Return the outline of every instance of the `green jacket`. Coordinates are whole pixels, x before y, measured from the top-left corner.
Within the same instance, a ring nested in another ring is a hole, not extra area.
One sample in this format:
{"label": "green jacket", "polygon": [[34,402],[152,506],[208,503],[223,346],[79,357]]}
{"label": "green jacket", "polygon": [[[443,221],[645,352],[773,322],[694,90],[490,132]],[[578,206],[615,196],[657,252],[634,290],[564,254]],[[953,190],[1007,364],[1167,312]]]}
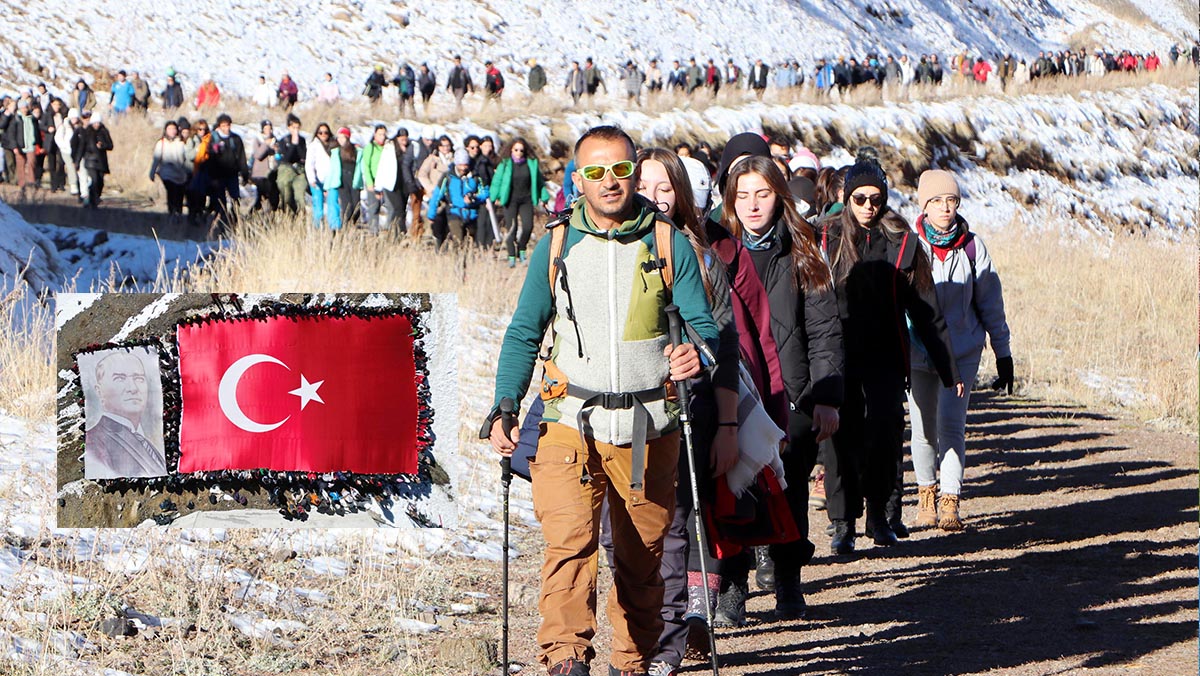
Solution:
{"label": "green jacket", "polygon": [[[644,264],[656,259],[653,227],[658,214],[646,199],[637,197],[635,216],[614,231],[599,231],[590,223],[585,200],[578,201],[566,230],[562,258],[566,271],[559,274],[559,287],[551,297],[548,277],[551,236],[542,237],[533,251],[518,303],[504,338],[498,362],[495,403],[508,396],[519,403],[528,388],[543,337],[552,320],[555,337],[550,356],[572,384],[596,392],[637,392],[661,386],[669,379],[668,361],[662,353],[669,343],[665,307],[673,301],[680,309],[682,318],[691,324],[715,353],[719,336],[704,289],[699,263],[683,231],[674,230],[673,255],[674,281],[669,295],[658,269],[647,270]],[[589,436],[601,442],[620,445],[632,443],[633,410],[620,410],[591,415]],[[661,400],[646,404],[651,420],[647,438],[651,440],[677,427],[678,404]],[[545,420],[576,428],[581,399],[565,395],[546,402]],[[572,308],[575,320],[568,319],[568,307]],[[561,288],[565,278],[571,293]]]}
{"label": "green jacket", "polygon": [[[330,153],[330,166],[324,186],[326,191],[338,189],[342,187],[342,164],[341,155],[336,146]],[[356,151],[356,159],[352,185],[352,189],[361,189],[364,185],[361,181],[362,176],[361,171],[363,152],[362,148]]]}
{"label": "green jacket", "polygon": [[[493,176],[489,189],[489,194],[494,203],[503,206],[507,206],[511,197],[513,163],[510,157],[500,163]],[[529,158],[527,162],[529,167],[531,180],[531,200],[535,205],[546,202],[550,199],[544,179],[539,172],[539,164],[535,158]]]}
{"label": "green jacket", "polygon": [[382,146],[376,145],[372,140],[361,149],[358,162],[359,166],[358,178],[356,187],[363,186],[374,186],[375,180],[383,151],[392,148],[392,144],[386,143]]}
{"label": "green jacket", "polygon": [[534,65],[531,69],[528,75],[528,86],[530,91],[536,93],[545,87],[547,83],[545,72],[541,65]]}

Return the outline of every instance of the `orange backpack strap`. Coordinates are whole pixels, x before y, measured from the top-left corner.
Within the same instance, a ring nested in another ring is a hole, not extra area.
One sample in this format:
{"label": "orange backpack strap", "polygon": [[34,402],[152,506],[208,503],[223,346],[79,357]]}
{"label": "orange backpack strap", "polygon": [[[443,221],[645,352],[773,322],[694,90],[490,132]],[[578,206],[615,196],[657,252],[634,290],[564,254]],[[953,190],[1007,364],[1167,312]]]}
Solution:
{"label": "orange backpack strap", "polygon": [[555,298],[559,267],[556,261],[561,258],[565,245],[565,240],[567,228],[564,222],[560,222],[550,224],[550,230],[551,240],[549,254],[548,279],[550,288],[551,298]]}
{"label": "orange backpack strap", "polygon": [[655,241],[655,254],[658,259],[658,266],[667,291],[671,291],[673,287],[673,275],[674,271],[673,264],[673,239],[675,227],[670,221],[664,218],[656,218],[654,235]]}

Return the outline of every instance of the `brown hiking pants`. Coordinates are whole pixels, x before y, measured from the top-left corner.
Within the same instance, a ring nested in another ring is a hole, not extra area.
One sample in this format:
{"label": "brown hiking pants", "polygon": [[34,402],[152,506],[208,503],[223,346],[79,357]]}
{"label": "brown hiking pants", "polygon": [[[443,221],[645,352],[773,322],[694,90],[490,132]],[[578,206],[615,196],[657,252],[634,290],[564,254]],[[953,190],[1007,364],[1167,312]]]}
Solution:
{"label": "brown hiking pants", "polygon": [[588,662],[595,656],[591,641],[596,632],[596,583],[601,503],[607,491],[614,544],[614,585],[608,596],[607,612],[613,633],[611,664],[619,670],[647,671],[663,626],[660,613],[664,587],[660,572],[664,537],[673,516],[680,432],[674,431],[647,443],[645,485],[641,491],[630,491],[631,446],[613,446],[589,439],[582,449],[579,431],[558,423],[542,423],[537,457],[530,464],[535,514],[542,525],[546,546],[541,576],[540,613],[543,621],[538,632],[541,662],[548,666],[571,657]]}

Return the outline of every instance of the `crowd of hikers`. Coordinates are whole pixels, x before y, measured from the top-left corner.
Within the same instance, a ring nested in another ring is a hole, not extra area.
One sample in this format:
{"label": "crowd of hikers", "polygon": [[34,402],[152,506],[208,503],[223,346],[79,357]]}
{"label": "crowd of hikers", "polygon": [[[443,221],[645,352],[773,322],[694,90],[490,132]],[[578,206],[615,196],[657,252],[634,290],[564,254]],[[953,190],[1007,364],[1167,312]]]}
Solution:
{"label": "crowd of hikers", "polygon": [[[860,148],[852,165],[833,168],[787,141],[744,132],[731,138],[718,155],[706,144],[641,149],[616,126],[587,131],[575,145],[568,186],[573,195],[531,253],[523,286],[497,362],[495,404],[479,434],[532,481],[534,508],[546,541],[541,578],[539,656],[551,676],[587,676],[594,657],[596,555],[604,548],[614,576],[607,613],[613,630],[609,675],[674,675],[687,655],[699,659],[712,649],[707,625],[744,627],[751,570],[759,588],[774,594],[777,619],[804,618],[803,570],[816,556],[807,515],[817,493],[829,520],[831,562],[855,557],[860,523],[875,547],[894,547],[913,527],[961,532],[966,413],[985,345],[990,342],[999,375],[990,386],[1012,393],[1013,363],[1000,279],[983,241],[967,225],[970,203],[953,173],[933,168],[920,175],[913,212],[906,217],[889,204],[890,183],[873,148]],[[905,399],[909,405],[918,502],[914,520],[902,511]],[[692,481],[698,485],[707,552],[695,547]],[[686,323],[685,342],[673,343],[667,330],[673,311]],[[506,403],[517,402],[525,421],[505,432]],[[543,376],[532,400],[520,406],[539,358]],[[690,392],[689,416],[681,416],[678,392],[685,381]]]}

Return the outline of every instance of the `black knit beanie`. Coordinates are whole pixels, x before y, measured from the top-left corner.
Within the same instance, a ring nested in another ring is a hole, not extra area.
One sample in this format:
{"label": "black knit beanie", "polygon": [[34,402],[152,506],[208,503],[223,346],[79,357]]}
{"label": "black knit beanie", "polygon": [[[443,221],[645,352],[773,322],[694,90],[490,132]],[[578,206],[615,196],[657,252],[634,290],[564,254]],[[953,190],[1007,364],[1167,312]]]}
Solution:
{"label": "black knit beanie", "polygon": [[725,196],[724,181],[728,174],[730,167],[737,158],[744,155],[770,157],[770,152],[768,144],[759,134],[751,132],[743,132],[732,137],[723,150],[721,157],[715,185]]}
{"label": "black knit beanie", "polygon": [[845,176],[842,199],[843,204],[849,205],[850,197],[856,189],[865,186],[871,186],[879,189],[883,198],[880,211],[887,205],[888,187],[886,176],[878,161],[878,154],[875,148],[869,146],[865,146],[858,149],[855,163],[847,172]]}

